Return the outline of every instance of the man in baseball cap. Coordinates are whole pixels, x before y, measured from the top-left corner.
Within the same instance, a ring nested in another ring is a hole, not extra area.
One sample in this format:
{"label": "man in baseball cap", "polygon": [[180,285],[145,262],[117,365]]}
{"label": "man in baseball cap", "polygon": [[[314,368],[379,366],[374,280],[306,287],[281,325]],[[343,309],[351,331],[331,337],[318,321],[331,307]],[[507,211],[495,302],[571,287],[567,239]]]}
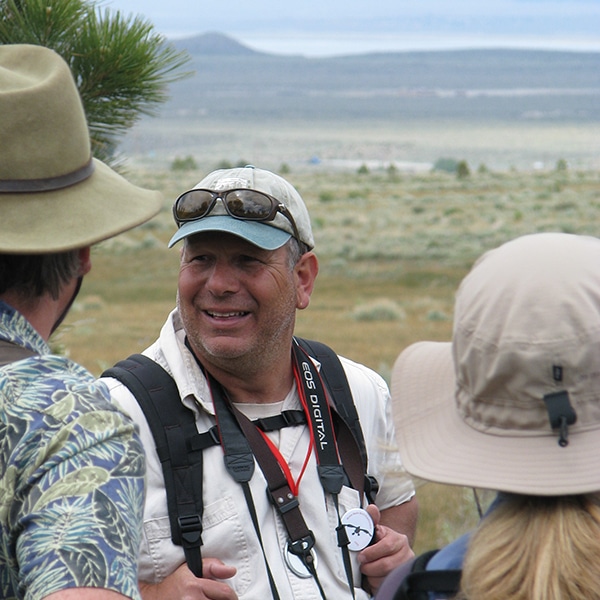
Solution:
{"label": "man in baseball cap", "polygon": [[[279,174],[249,166],[213,171],[174,202],[173,213],[178,228],[169,245],[182,242],[177,307],[168,318],[157,341],[143,353],[173,376],[180,397],[164,398],[158,410],[171,414],[183,406],[193,409],[194,428],[210,446],[201,448],[192,438],[183,445],[176,460],[202,453],[203,476],[194,471],[185,482],[200,488],[201,507],[193,512],[196,530],[181,529],[181,519],[170,521],[165,482],[154,440],[143,412],[130,391],[114,379],[106,379],[114,398],[138,421],[148,458],[149,479],[140,567],[142,589],[164,598],[183,594],[229,599],[296,598],[366,600],[393,566],[409,559],[417,511],[412,482],[404,473],[395,442],[388,387],[379,375],[330,351],[352,391],[345,398],[354,402],[365,441],[369,473],[378,480],[379,490],[373,504],[361,492],[365,474],[360,455],[353,462],[344,458],[344,451],[354,445],[334,439],[328,395],[316,382],[333,371],[332,362],[312,360],[294,336],[296,311],[307,308],[318,270],[309,215],[299,192]],[[325,490],[326,471],[343,468],[350,472],[352,464],[359,469],[358,485],[342,477]],[[252,446],[247,463],[228,454],[231,443]],[[240,440],[238,430],[226,427],[230,415],[250,424]],[[283,489],[270,481],[274,474],[284,477],[289,491],[279,496],[273,490]],[[267,427],[260,439],[251,434],[256,427]],[[246,480],[239,474],[244,465],[252,465]],[[329,447],[333,466],[320,454]],[[350,526],[347,544],[339,532]],[[273,494],[265,495],[265,477]]]}
{"label": "man in baseball cap", "polygon": [[138,599],[137,556],[144,491],[144,458],[135,425],[112,405],[106,389],[85,369],[64,356],[53,355],[47,341],[63,319],[76,296],[82,280],[91,267],[90,246],[147,221],[161,209],[161,194],[134,186],[92,156],[88,128],[78,91],[67,64],[55,51],[32,45],[0,45],[0,440],[0,597],[105,600],[127,597]]}

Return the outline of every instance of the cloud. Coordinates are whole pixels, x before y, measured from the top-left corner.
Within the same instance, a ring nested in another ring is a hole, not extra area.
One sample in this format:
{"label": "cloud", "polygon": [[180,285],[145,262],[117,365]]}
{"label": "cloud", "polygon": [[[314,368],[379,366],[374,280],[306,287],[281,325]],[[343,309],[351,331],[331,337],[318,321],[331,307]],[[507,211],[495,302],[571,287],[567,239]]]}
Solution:
{"label": "cloud", "polygon": [[563,39],[583,36],[595,40],[596,46],[600,46],[600,2],[593,0],[493,0],[475,3],[470,0],[423,0],[416,2],[393,0],[371,0],[366,11],[364,3],[345,0],[304,0],[300,2],[282,2],[278,0],[224,0],[210,5],[180,0],[107,0],[101,6],[129,14],[137,14],[147,17],[159,31],[169,37],[180,37],[215,31],[231,35],[241,40],[265,38],[285,40],[286,36],[325,37],[334,40],[335,36],[382,36],[382,42],[390,43],[393,37],[422,36],[424,43],[437,35],[452,36],[518,36],[523,37],[546,36]]}

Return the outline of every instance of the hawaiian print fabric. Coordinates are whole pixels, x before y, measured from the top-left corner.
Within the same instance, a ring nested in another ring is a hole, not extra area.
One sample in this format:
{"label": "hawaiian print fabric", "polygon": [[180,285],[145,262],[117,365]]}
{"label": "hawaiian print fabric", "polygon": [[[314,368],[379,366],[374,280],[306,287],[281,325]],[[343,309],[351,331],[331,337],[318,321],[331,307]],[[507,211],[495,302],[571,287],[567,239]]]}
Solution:
{"label": "hawaiian print fabric", "polygon": [[51,355],[45,342],[22,316],[0,301],[0,337],[31,349],[40,355],[11,363],[0,370],[0,598],[35,600],[69,587],[105,587],[135,599],[141,598],[137,587],[137,565],[144,494],[144,462],[141,445],[134,425],[111,404],[106,388],[82,367],[62,356]]}

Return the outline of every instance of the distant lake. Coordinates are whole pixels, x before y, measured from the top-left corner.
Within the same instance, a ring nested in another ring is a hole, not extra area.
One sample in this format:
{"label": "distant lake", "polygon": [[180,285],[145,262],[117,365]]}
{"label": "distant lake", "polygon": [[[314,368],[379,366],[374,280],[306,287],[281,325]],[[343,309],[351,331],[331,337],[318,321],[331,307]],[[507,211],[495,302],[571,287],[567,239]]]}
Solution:
{"label": "distant lake", "polygon": [[284,55],[302,55],[308,57],[324,57],[352,55],[373,52],[444,50],[488,48],[500,48],[600,52],[600,35],[595,37],[533,36],[514,36],[454,34],[397,33],[393,34],[385,33],[370,35],[362,33],[348,34],[318,32],[314,34],[298,33],[267,34],[240,32],[233,34],[236,39],[255,50]]}

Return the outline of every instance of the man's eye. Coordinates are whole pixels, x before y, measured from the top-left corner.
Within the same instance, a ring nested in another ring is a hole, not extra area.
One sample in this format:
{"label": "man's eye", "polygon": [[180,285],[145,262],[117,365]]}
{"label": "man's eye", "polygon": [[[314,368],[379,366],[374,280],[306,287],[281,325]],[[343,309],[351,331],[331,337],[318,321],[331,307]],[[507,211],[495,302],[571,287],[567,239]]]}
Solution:
{"label": "man's eye", "polygon": [[243,262],[249,263],[254,262],[260,262],[259,258],[255,256],[245,255],[240,256],[240,261]]}

